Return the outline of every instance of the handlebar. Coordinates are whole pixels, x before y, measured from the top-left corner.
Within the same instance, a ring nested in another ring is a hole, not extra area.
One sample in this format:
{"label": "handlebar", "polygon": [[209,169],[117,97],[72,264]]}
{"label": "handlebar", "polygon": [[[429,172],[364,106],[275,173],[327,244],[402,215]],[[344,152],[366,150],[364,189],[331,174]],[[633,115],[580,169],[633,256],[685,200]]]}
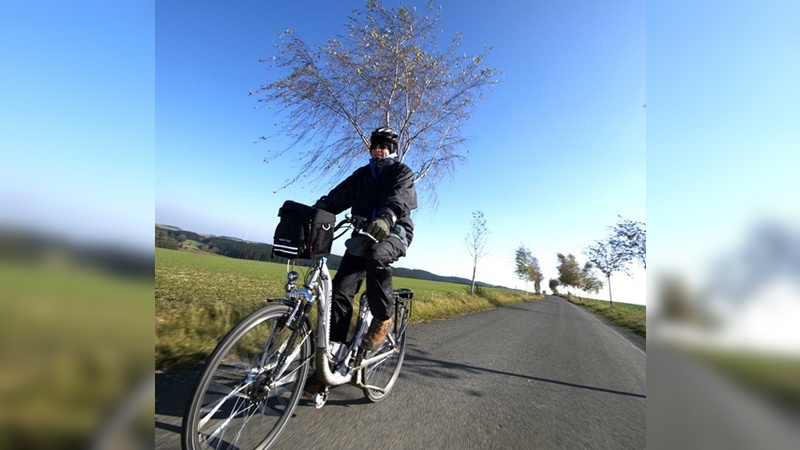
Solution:
{"label": "handlebar", "polygon": [[[357,235],[364,236],[376,243],[380,242],[374,237],[365,231],[364,230],[369,222],[366,218],[357,215],[347,214],[344,219],[339,222],[335,227],[334,232],[337,231],[346,225],[348,225],[348,229],[352,227]],[[344,234],[344,232],[337,237],[337,238]]]}

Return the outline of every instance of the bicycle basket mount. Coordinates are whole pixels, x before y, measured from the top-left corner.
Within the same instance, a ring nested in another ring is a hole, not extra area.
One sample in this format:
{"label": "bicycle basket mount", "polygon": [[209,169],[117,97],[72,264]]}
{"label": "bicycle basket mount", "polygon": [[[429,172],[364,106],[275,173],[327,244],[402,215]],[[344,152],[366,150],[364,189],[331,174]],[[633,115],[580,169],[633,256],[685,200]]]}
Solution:
{"label": "bicycle basket mount", "polygon": [[333,240],[333,230],[336,216],[326,211],[292,201],[286,201],[279,210],[280,220],[276,228],[273,241],[273,255],[291,259],[312,259],[330,254]]}

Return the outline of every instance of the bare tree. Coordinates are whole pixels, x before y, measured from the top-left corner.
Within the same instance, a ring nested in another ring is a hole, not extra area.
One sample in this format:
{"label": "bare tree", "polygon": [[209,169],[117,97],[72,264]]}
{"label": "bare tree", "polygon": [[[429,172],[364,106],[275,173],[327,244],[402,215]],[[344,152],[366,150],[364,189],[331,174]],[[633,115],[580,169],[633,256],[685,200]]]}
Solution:
{"label": "bare tree", "polygon": [[611,275],[616,272],[622,272],[630,276],[631,274],[628,264],[633,261],[641,263],[646,268],[646,229],[644,223],[623,218],[619,216],[619,221],[611,228],[611,235],[602,241],[598,241],[584,250],[589,260],[606,278],[608,284],[610,304],[613,308],[613,299],[611,287]]}
{"label": "bare tree", "polygon": [[477,265],[479,259],[486,255],[485,246],[489,232],[486,226],[486,220],[482,211],[477,211],[472,214],[473,218],[471,224],[471,228],[465,237],[465,241],[468,247],[469,253],[473,260],[473,267],[472,280],[470,290],[470,295],[474,295]]}
{"label": "bare tree", "polygon": [[617,247],[611,243],[611,237],[605,241],[597,241],[591,246],[584,250],[589,260],[600,272],[604,274],[608,283],[610,305],[613,307],[613,300],[611,288],[611,275],[615,272],[623,272],[630,275],[630,271],[626,265],[627,260],[625,255],[617,251]]}
{"label": "bare tree", "polygon": [[417,191],[433,196],[440,181],[454,174],[457,162],[464,158],[462,128],[469,118],[476,102],[487,88],[497,83],[500,72],[483,64],[490,47],[474,57],[460,51],[461,34],[457,32],[445,47],[440,44],[439,37],[442,32],[440,21],[441,7],[435,8],[431,1],[422,12],[415,7],[386,8],[377,0],[367,0],[365,10],[354,10],[346,26],[346,34],[328,40],[326,44],[314,47],[288,29],[281,35],[273,56],[266,60],[272,70],[286,75],[251,92],[258,100],[283,113],[282,120],[270,136],[281,135],[290,137],[291,146],[268,150],[275,158],[293,148],[302,164],[298,174],[286,181],[286,186],[310,175],[320,179],[340,179],[362,163],[369,144],[369,131],[380,126],[392,126],[399,134],[398,158],[415,170],[415,182],[424,179]]}

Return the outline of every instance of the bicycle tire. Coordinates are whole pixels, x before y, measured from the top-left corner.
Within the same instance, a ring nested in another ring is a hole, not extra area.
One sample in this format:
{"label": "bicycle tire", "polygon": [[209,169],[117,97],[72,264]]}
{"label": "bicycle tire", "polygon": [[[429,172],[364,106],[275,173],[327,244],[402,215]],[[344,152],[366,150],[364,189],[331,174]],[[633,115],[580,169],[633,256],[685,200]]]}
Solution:
{"label": "bicycle tire", "polygon": [[394,338],[394,343],[388,338],[377,348],[373,354],[378,354],[384,351],[391,350],[393,346],[399,351],[380,362],[371,365],[362,369],[363,373],[363,383],[367,386],[373,386],[382,390],[373,389],[368,387],[361,388],[364,394],[370,401],[376,403],[385,399],[393,389],[399,375],[405,355],[406,336],[408,317],[408,310],[403,307],[401,314],[397,315],[395,330],[391,331]]}
{"label": "bicycle tire", "polygon": [[[288,305],[270,305],[253,313],[230,330],[207,359],[183,418],[182,429],[182,449],[187,450],[220,449],[260,450],[269,447],[277,438],[287,423],[298,403],[308,372],[311,356],[311,331],[306,321],[298,324],[295,344],[290,349],[287,344],[292,332],[284,323],[292,310]],[[275,370],[282,353],[287,355],[283,370]]]}

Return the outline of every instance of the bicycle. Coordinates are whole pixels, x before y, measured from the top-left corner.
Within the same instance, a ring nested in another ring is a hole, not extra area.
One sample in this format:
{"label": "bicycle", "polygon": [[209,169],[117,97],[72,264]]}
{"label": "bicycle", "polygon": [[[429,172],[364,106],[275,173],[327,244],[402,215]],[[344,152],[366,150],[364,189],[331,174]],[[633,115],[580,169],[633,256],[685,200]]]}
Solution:
{"label": "bicycle", "polygon": [[[317,377],[327,386],[312,398],[316,408],[324,407],[330,388],[354,381],[371,402],[383,401],[395,386],[404,358],[407,328],[411,312],[413,292],[407,289],[394,290],[395,311],[393,328],[384,343],[373,351],[364,350],[360,345],[372,318],[365,293],[361,296],[354,336],[341,346],[331,342],[329,337],[332,282],[327,263],[327,256],[319,256],[313,263],[303,285],[298,287],[299,274],[293,270],[293,260],[287,264],[286,296],[268,300],[269,304],[248,316],[230,330],[207,359],[183,418],[182,429],[182,445],[185,450],[214,449],[266,449],[274,443],[288,422],[300,399],[312,364]],[[364,231],[366,219],[349,215],[332,230],[334,234],[347,224],[346,229],[332,240],[338,239],[352,227],[357,235],[373,237]],[[309,316],[314,304],[318,305],[317,332],[313,330]]]}

